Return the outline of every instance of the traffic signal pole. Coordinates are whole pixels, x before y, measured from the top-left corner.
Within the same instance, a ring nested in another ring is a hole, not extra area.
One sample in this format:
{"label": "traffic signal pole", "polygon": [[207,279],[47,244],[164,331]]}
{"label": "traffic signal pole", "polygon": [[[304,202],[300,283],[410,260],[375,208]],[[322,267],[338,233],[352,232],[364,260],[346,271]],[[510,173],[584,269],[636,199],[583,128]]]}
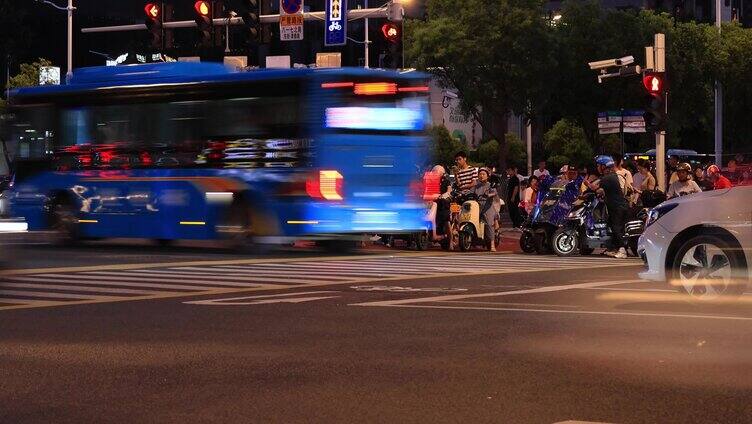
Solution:
{"label": "traffic signal pole", "polygon": [[[666,147],[665,143],[666,135],[666,130],[659,130],[655,132],[656,154],[656,177],[658,188],[665,193],[666,191]],[[665,34],[659,33],[654,36],[654,71],[665,73]],[[667,102],[665,103],[667,112]]]}

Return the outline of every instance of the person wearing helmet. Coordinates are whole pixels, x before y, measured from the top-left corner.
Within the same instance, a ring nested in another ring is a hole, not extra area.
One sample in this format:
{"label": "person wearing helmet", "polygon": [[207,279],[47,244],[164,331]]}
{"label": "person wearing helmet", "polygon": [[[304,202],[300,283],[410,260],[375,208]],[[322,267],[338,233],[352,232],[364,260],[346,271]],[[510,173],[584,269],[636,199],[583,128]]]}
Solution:
{"label": "person wearing helmet", "polygon": [[621,177],[616,173],[615,166],[615,162],[612,157],[604,155],[596,157],[596,162],[598,171],[602,176],[597,184],[597,190],[603,194],[608,211],[608,224],[612,234],[612,245],[611,249],[606,251],[606,255],[621,259],[626,258],[627,255],[623,239],[625,225],[629,211],[629,203],[624,194],[621,183]]}
{"label": "person wearing helmet", "polygon": [[690,165],[687,163],[680,163],[677,167],[676,173],[677,175],[677,181],[674,182],[668,187],[667,198],[672,198],[701,192],[702,191],[698,184],[690,178],[692,170]]}
{"label": "person wearing helmet", "polygon": [[732,187],[731,181],[727,178],[721,174],[720,168],[716,165],[710,165],[707,170],[707,174],[708,178],[713,184],[713,189],[716,190],[730,188]]}

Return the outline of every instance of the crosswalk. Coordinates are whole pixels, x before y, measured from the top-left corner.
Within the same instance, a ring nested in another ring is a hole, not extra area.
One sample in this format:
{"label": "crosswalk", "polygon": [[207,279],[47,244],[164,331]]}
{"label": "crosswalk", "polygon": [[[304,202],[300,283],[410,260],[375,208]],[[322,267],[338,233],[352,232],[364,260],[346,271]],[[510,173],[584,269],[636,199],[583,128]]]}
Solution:
{"label": "crosswalk", "polygon": [[230,264],[172,266],[153,264],[137,268],[112,266],[108,269],[40,272],[31,274],[21,273],[3,276],[0,282],[0,310],[42,306],[54,306],[78,303],[92,303],[188,296],[202,294],[276,289],[364,282],[376,282],[386,279],[403,279],[466,274],[486,274],[607,267],[617,265],[636,265],[638,260],[617,260],[601,257],[583,257],[565,258],[508,254],[438,254],[422,256],[391,256],[357,257],[345,259],[323,258],[274,262],[242,261]]}

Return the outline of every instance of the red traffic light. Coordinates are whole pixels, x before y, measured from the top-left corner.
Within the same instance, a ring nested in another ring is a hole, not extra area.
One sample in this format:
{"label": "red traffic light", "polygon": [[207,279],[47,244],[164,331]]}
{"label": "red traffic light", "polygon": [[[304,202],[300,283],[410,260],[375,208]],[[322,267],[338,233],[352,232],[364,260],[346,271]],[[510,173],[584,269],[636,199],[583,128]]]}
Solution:
{"label": "red traffic light", "polygon": [[206,17],[210,16],[211,13],[211,9],[210,4],[206,1],[202,1],[200,0],[196,2],[195,1],[194,8],[200,16]]}
{"label": "red traffic light", "polygon": [[148,3],[147,5],[146,3],[144,10],[148,18],[154,20],[158,20],[160,16],[161,11],[159,6],[156,4],[152,3]]}
{"label": "red traffic light", "polygon": [[393,43],[399,42],[400,32],[399,27],[393,23],[385,23],[381,28],[381,32],[385,39]]}
{"label": "red traffic light", "polygon": [[658,74],[647,74],[643,76],[643,84],[646,90],[651,94],[659,94],[663,91],[664,85],[663,79],[662,75]]}

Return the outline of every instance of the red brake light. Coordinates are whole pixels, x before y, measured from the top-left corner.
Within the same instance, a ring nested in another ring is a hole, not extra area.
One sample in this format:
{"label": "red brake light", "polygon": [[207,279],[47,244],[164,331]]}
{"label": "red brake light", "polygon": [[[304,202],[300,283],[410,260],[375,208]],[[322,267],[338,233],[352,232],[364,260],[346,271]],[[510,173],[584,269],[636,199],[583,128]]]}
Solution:
{"label": "red brake light", "polygon": [[372,83],[359,83],[354,85],[354,94],[359,95],[393,95],[397,93],[397,87],[396,83],[378,82]]}
{"label": "red brake light", "polygon": [[427,92],[431,89],[427,86],[410,86],[408,87],[401,87],[397,90],[400,92]]}
{"label": "red brake light", "polygon": [[336,201],[343,200],[343,185],[344,177],[337,170],[321,170],[306,181],[306,191],[309,196],[315,199]]}

